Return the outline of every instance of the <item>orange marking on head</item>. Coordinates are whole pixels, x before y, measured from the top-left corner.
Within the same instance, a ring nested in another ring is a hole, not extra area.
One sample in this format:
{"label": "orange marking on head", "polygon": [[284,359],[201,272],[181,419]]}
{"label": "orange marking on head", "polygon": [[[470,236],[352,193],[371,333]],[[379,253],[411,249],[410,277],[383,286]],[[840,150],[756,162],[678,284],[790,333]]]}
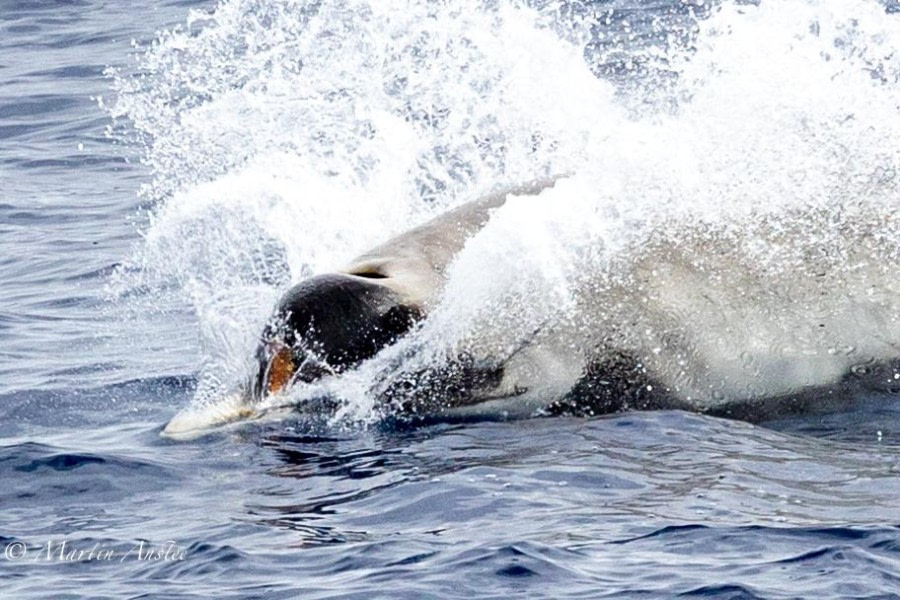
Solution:
{"label": "orange marking on head", "polygon": [[272,394],[280,392],[290,381],[294,373],[294,366],[290,349],[286,347],[282,346],[277,351],[270,361],[268,366],[267,389],[268,393]]}

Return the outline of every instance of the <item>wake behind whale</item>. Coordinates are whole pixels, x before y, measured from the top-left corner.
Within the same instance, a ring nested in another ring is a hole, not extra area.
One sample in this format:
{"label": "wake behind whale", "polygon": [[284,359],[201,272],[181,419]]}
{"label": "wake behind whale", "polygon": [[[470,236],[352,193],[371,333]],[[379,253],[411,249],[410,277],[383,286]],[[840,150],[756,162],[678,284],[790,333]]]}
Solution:
{"label": "wake behind whale", "polygon": [[[432,381],[477,380],[480,400],[458,410],[538,410],[579,390],[599,397],[595,411],[620,406],[598,386],[624,379],[628,406],[676,401],[703,410],[744,399],[796,398],[813,389],[841,389],[857,376],[880,385],[892,380],[896,322],[894,277],[899,123],[896,101],[900,27],[878,2],[855,1],[832,7],[802,0],[751,6],[723,2],[704,9],[682,2],[651,24],[591,3],[434,3],[299,2],[293,11],[264,0],[246,4],[225,0],[213,13],[193,15],[186,28],[166,34],[142,54],[140,76],[118,75],[115,114],[126,117],[147,146],[146,160],[157,177],[146,193],[156,204],[143,244],[114,286],[128,298],[145,298],[154,310],[187,305],[197,316],[202,347],[197,409],[230,412],[219,402],[258,374],[257,348],[273,307],[284,292],[312,275],[337,272],[368,250],[445,213],[513,185],[565,172],[573,175],[538,194],[511,196],[448,259],[438,292],[406,333],[338,374],[293,385],[285,404],[325,397],[339,399],[336,418],[370,422],[392,407],[413,407],[404,388],[429,391],[423,411],[446,404]],[[629,374],[617,380],[601,375],[611,370]]]}

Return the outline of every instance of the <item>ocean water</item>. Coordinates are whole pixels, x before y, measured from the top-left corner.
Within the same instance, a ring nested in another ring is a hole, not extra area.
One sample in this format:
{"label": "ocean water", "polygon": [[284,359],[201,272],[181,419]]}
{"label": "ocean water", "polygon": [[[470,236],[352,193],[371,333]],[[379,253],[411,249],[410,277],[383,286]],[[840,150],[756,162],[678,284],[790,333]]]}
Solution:
{"label": "ocean water", "polygon": [[[279,294],[299,278],[337,266],[392,234],[499,186],[562,173],[575,173],[568,198],[499,216],[453,266],[438,321],[459,325],[448,336],[466,339],[485,319],[512,339],[568,309],[566,283],[587,265],[616,269],[633,246],[686,219],[763,260],[792,265],[784,248],[770,253],[759,227],[734,228],[761,213],[776,230],[797,210],[835,216],[832,228],[802,230],[790,242],[802,252],[825,246],[859,222],[890,234],[900,165],[900,16],[891,2],[787,0],[772,3],[483,1],[245,0],[154,2],[0,0],[0,595],[4,598],[900,598],[900,400],[888,391],[865,393],[845,410],[751,424],[674,411],[628,413],[598,418],[505,419],[493,414],[407,426],[375,410],[366,392],[384,371],[360,369],[334,390],[346,403],[337,417],[292,416],[220,427],[188,442],[160,437],[164,424],[181,410],[212,410],[248,376],[255,338]],[[424,343],[439,344],[448,330],[423,331]]]}

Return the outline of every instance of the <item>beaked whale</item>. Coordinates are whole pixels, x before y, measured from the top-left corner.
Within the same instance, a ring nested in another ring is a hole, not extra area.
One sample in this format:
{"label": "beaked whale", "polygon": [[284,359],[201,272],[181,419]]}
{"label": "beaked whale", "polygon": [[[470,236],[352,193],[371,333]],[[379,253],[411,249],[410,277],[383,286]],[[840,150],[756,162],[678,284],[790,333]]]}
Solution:
{"label": "beaked whale", "polygon": [[[796,241],[812,239],[809,228],[834,229],[834,217],[822,211],[799,211],[774,223],[759,218],[751,235],[754,245],[774,248],[767,263],[736,241],[722,240],[721,230],[708,235],[701,228],[650,237],[628,255],[627,277],[584,277],[574,288],[576,304],[572,317],[526,336],[520,347],[500,357],[482,339],[425,367],[399,368],[373,391],[381,405],[404,414],[464,414],[493,406],[515,414],[600,414],[632,409],[681,409],[753,421],[801,411],[820,410],[842,402],[860,386],[891,390],[900,386],[900,287],[892,239],[893,224],[887,226],[876,218],[828,238],[824,246]],[[486,226],[494,210],[562,184],[558,178],[506,190],[465,204],[372,249],[334,273],[314,276],[294,286],[283,296],[262,333],[256,355],[257,368],[239,403],[247,408],[294,385],[338,376],[396,345],[424,323],[440,301],[450,265],[468,241]],[[178,432],[177,417],[165,432]]]}

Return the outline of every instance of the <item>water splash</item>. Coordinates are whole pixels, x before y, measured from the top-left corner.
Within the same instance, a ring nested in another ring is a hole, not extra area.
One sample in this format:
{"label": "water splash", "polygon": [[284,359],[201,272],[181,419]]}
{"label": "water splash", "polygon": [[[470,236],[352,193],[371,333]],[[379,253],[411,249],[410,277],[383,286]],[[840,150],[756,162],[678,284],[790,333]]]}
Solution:
{"label": "water splash", "polygon": [[[588,329],[634,317],[650,248],[705,274],[694,282],[757,286],[762,277],[789,279],[826,268],[828,285],[871,283],[873,275],[854,277],[852,263],[864,258],[854,250],[864,240],[867,260],[881,273],[895,259],[900,21],[875,2],[793,0],[756,6],[673,2],[665,19],[591,3],[224,0],[210,13],[192,12],[186,23],[141,50],[138,74],[116,73],[117,100],[112,115],[132,120],[155,176],[143,193],[157,204],[143,245],[136,251],[137,274],[123,274],[117,284],[172,291],[197,312],[205,349],[197,402],[206,403],[245,378],[256,335],[277,296],[290,282],[338,266],[371,246],[449,207],[508,184],[560,173],[576,174],[557,188],[532,199],[519,199],[498,210],[488,227],[471,241],[451,269],[444,300],[411,342],[439,351],[486,338],[478,333],[490,328],[495,352],[514,347],[537,330],[566,330],[577,353],[598,342]],[[693,350],[668,354],[672,362],[689,361],[695,346],[679,342],[691,302],[668,307],[640,346],[665,353],[667,347]],[[374,379],[384,375],[371,365],[345,378],[338,395],[351,398],[357,415],[372,411],[366,394]],[[611,300],[589,324],[577,318],[585,292]],[[686,369],[671,376],[689,388],[698,386]],[[759,370],[758,357],[740,360]],[[790,317],[772,315],[773,328]]]}

